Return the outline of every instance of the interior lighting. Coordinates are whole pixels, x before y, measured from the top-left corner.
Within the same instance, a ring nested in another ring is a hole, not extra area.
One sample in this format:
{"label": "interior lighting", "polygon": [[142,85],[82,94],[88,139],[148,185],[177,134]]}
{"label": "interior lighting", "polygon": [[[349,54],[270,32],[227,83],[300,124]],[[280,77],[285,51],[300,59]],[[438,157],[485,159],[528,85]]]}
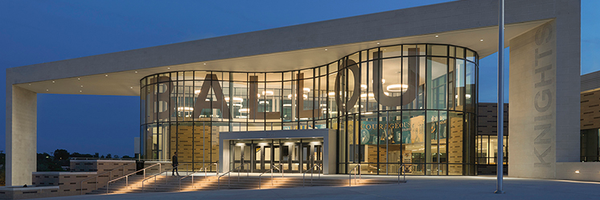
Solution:
{"label": "interior lighting", "polygon": [[291,107],[291,104],[283,104],[284,107]]}
{"label": "interior lighting", "polygon": [[196,94],[198,94],[202,91],[200,90],[195,90],[194,93]]}
{"label": "interior lighting", "polygon": [[361,84],[361,88],[363,89],[367,89],[367,85],[363,84]]}
{"label": "interior lighting", "polygon": [[46,91],[49,91],[47,88]]}
{"label": "interior lighting", "polygon": [[239,109],[239,112],[244,112],[245,113],[249,112],[249,109],[247,108],[246,108]]}
{"label": "interior lighting", "polygon": [[78,78],[78,81],[80,81],[80,78]]}
{"label": "interior lighting", "polygon": [[328,49],[325,49],[326,52]]}
{"label": "interior lighting", "polygon": [[171,69],[169,66],[167,69]]}
{"label": "interior lighting", "polygon": [[[236,101],[243,102],[243,99],[239,97],[233,97],[233,100]],[[225,97],[225,100],[228,101],[231,99],[229,97]]]}
{"label": "interior lighting", "polygon": [[178,107],[177,110],[180,111],[192,111],[195,109],[192,107]]}
{"label": "interior lighting", "polygon": [[82,93],[82,90],[79,90],[80,93]]}
{"label": "interior lighting", "polygon": [[271,104],[267,101],[259,101],[259,104]]}
{"label": "interior lighting", "polygon": [[245,143],[236,143],[236,146],[245,146]]}
{"label": "interior lighting", "polygon": [[378,43],[377,41],[377,45],[380,45],[379,41]]}
{"label": "interior lighting", "polygon": [[[372,93],[368,93],[368,97],[374,97],[374,94]],[[367,96],[367,94],[362,94],[360,95],[362,98],[366,98]]]}
{"label": "interior lighting", "polygon": [[331,96],[335,95],[335,93],[333,92],[329,92],[328,95]]}
{"label": "interior lighting", "polygon": [[205,65],[206,65],[206,63],[202,63]]}
{"label": "interior lighting", "polygon": [[385,79],[382,79],[382,83],[385,83]]}
{"label": "interior lighting", "polygon": [[307,93],[311,91],[310,88],[303,88],[303,90],[306,94]]}
{"label": "interior lighting", "polygon": [[465,97],[468,99],[472,98],[471,97],[471,95],[469,94],[465,94]]}
{"label": "interior lighting", "polygon": [[272,91],[263,91],[262,94],[265,95],[274,95],[274,92]]}
{"label": "interior lighting", "polygon": [[391,92],[404,92],[408,89],[408,85],[404,84],[394,84],[387,86],[386,89]]}
{"label": "interior lighting", "polygon": [[83,87],[83,85],[80,85],[80,87]]}
{"label": "interior lighting", "polygon": [[129,87],[132,89],[133,89],[133,87]]}

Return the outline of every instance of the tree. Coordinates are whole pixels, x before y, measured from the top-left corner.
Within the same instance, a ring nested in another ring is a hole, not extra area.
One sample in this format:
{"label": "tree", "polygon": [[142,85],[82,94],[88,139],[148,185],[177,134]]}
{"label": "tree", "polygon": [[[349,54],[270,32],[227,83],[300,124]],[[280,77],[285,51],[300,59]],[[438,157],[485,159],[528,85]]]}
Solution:
{"label": "tree", "polygon": [[107,158],[112,158],[111,154],[107,154],[106,157]]}
{"label": "tree", "polygon": [[56,151],[55,149],[53,156],[54,154],[54,160],[69,160],[70,155],[68,151],[64,149],[57,149]]}

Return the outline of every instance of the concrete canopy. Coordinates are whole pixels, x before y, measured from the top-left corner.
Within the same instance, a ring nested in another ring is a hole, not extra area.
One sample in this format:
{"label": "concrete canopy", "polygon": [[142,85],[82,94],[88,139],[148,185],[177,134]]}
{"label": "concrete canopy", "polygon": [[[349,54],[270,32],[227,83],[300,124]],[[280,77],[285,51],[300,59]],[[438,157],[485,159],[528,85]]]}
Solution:
{"label": "concrete canopy", "polygon": [[[360,50],[381,46],[408,43],[429,43],[450,44],[469,48],[479,53],[481,58],[497,52],[497,3],[490,1],[461,1],[385,12],[273,29],[146,48],[12,68],[7,70],[8,83],[38,93],[68,94],[110,95],[139,96],[139,80],[147,75],[170,71],[199,70],[250,72],[264,72],[301,69],[323,65]],[[530,2],[507,1],[506,47],[511,39],[548,21],[553,17],[552,13],[539,9],[540,13],[532,14],[521,6]]]}

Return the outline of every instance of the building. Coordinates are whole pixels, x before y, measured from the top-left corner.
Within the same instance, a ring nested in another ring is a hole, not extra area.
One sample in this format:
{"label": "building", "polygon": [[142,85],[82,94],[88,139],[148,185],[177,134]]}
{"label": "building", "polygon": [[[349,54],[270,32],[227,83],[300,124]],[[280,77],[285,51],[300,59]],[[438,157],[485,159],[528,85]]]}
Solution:
{"label": "building", "polygon": [[[36,93],[140,96],[141,118],[140,135],[142,157],[150,159],[167,160],[175,152],[180,152],[181,159],[199,168],[207,164],[219,162],[219,171],[238,169],[251,171],[268,169],[275,164],[291,172],[301,172],[321,164],[323,173],[351,173],[360,162],[362,173],[381,174],[395,174],[404,163],[406,173],[418,175],[475,175],[476,151],[478,60],[496,52],[498,3],[493,0],[465,0],[241,34],[7,69],[7,185],[30,184],[35,167],[36,121]],[[510,106],[509,175],[517,177],[558,178],[572,178],[573,168],[593,169],[592,164],[579,162],[579,117],[580,59],[580,1],[508,0],[506,4],[505,46],[510,46]]]}

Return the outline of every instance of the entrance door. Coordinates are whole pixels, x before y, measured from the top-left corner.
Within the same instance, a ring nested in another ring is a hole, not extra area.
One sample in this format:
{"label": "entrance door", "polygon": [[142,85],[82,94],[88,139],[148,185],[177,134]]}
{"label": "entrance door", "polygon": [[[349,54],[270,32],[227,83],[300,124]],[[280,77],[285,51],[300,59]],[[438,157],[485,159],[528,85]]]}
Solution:
{"label": "entrance door", "polygon": [[251,152],[252,148],[252,147],[251,143],[248,143],[238,142],[233,145],[233,156],[231,168],[230,170],[235,171],[250,171],[251,169],[252,157],[253,156]]}

